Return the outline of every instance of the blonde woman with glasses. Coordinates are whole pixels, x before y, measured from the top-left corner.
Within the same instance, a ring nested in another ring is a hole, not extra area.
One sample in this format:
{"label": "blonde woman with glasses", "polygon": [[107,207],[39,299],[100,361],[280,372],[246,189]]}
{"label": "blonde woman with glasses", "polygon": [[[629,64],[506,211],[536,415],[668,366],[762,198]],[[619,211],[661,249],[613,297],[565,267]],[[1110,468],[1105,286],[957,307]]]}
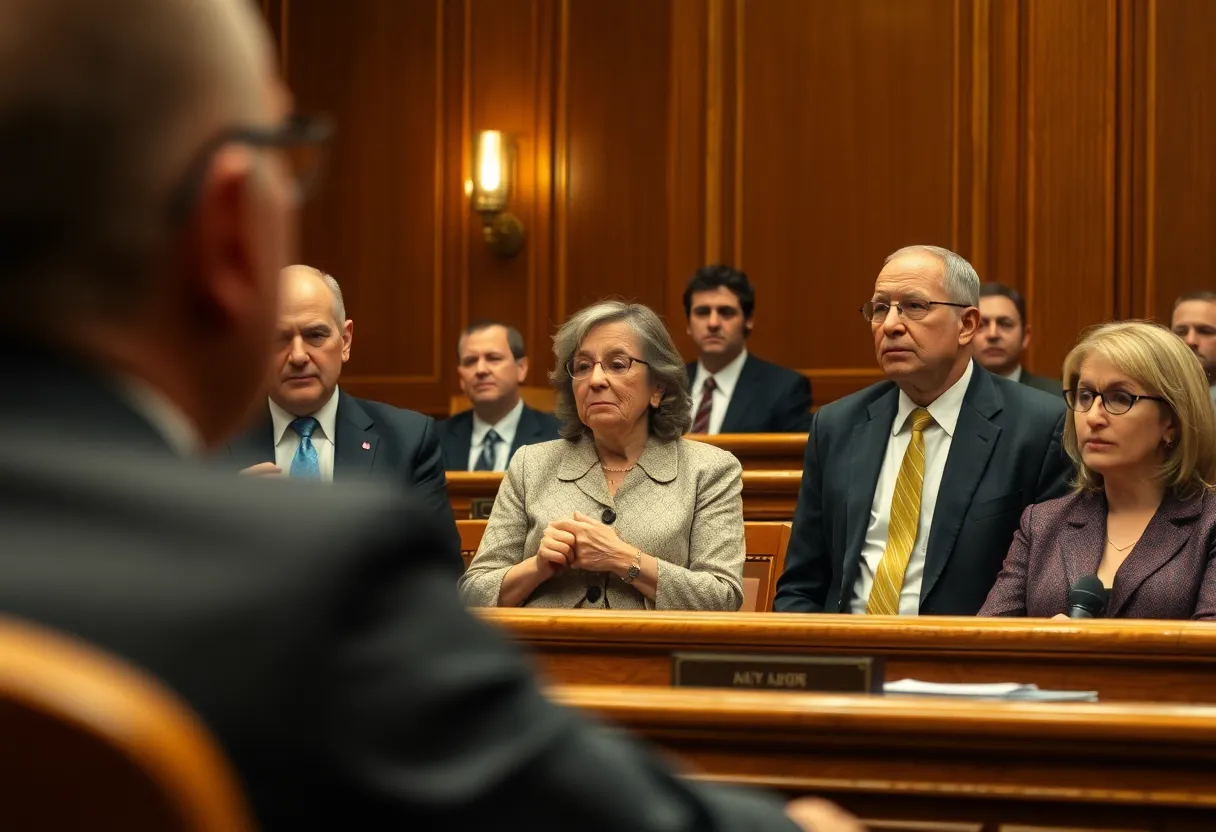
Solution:
{"label": "blonde woman with glasses", "polygon": [[979,614],[983,616],[1065,617],[1070,587],[1085,576],[1096,576],[1108,593],[1105,618],[1216,619],[1216,497],[1216,423],[1203,370],[1192,350],[1165,328],[1149,322],[1130,321],[1102,325],[1086,333],[1066,358],[1063,374],[1064,395],[1072,413],[1065,426],[1064,446],[1078,468],[1073,495],[1027,507],[1002,571]]}

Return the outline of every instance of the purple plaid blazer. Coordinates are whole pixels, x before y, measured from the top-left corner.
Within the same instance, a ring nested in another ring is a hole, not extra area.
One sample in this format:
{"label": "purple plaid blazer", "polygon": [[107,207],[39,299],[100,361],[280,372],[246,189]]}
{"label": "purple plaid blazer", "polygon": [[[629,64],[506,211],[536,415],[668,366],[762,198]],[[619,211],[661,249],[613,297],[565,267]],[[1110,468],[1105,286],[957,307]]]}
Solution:
{"label": "purple plaid blazer", "polygon": [[[1107,618],[1178,619],[1216,619],[1216,495],[1205,493],[1185,501],[1167,495],[1115,577],[1106,614]],[[1100,493],[1075,494],[1027,507],[1001,571],[978,615],[1048,617],[1067,612],[1068,589],[1082,576],[1096,574],[1106,538],[1106,500]]]}

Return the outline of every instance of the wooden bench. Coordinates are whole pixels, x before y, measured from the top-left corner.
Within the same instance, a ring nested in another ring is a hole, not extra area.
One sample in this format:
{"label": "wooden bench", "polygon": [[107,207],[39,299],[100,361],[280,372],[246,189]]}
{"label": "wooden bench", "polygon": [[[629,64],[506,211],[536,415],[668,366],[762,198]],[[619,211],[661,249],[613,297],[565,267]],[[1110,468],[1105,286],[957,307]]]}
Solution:
{"label": "wooden bench", "polygon": [[[744,470],[743,475],[743,511],[745,520],[764,521],[789,521],[793,519],[801,478],[801,469],[794,471],[772,471]],[[448,494],[456,518],[486,519],[504,475],[500,472],[448,471],[446,475]]]}
{"label": "wooden bench", "polygon": [[996,832],[1031,829],[1075,832],[1082,829],[1196,832],[1216,827],[1216,708],[1163,705],[975,702],[924,698],[602,686],[560,686],[550,691],[560,702],[592,712],[673,752],[700,779],[772,788],[790,795],[817,794],[837,801],[879,829]]}
{"label": "wooden bench", "polygon": [[737,457],[745,470],[785,470],[802,472],[808,434],[783,434],[687,434],[685,438],[710,444],[728,451]]}
{"label": "wooden bench", "polygon": [[562,684],[633,684],[665,687],[671,685],[671,653],[682,652],[882,657],[888,680],[911,678],[935,682],[1026,682],[1053,689],[1097,690],[1102,701],[1216,702],[1216,627],[1204,622],[1122,621],[1048,622],[1023,619],[933,618],[888,618],[872,616],[682,612],[572,611],[503,609],[477,611],[531,649],[549,679]]}
{"label": "wooden bench", "polygon": [[[759,613],[771,611],[777,579],[782,573],[791,530],[791,523],[759,522],[747,522],[745,526],[746,548],[746,558],[743,575],[744,595],[742,610]],[[477,520],[457,520],[457,526],[460,533],[462,554],[467,568],[480,545],[487,521]]]}

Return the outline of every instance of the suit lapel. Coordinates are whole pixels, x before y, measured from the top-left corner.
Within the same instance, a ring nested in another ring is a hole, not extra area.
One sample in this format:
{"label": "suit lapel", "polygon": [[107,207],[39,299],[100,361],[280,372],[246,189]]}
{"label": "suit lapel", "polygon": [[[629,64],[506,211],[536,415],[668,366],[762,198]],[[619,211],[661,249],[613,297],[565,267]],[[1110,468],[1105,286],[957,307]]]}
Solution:
{"label": "suit lapel", "polygon": [[[522,409],[508,458],[508,463],[518,449],[524,445],[529,444],[535,438],[539,428],[532,410],[525,405]],[[471,425],[468,440],[471,441]]]}
{"label": "suit lapel", "polygon": [[928,541],[921,595],[922,604],[940,577],[952,553],[969,507],[986,469],[1002,428],[990,421],[1002,408],[1003,404],[988,374],[974,365],[972,380],[964,397],[940,484]]}
{"label": "suit lapel", "polygon": [[892,385],[891,390],[869,406],[867,421],[854,427],[850,440],[851,453],[847,489],[845,554],[842,581],[842,603],[846,600],[857,579],[861,553],[869,523],[874,496],[898,406],[898,388]]}
{"label": "suit lapel", "polygon": [[1150,521],[1141,538],[1116,573],[1106,617],[1117,617],[1146,579],[1159,570],[1181,550],[1192,534],[1194,527],[1193,521],[1200,513],[1202,506],[1202,496],[1183,501],[1167,496]]}
{"label": "suit lapel", "polygon": [[471,450],[471,443],[473,423],[472,411],[468,410],[449,418],[448,423],[449,440],[446,444],[445,452],[449,455],[445,467],[449,470],[467,470],[469,466],[469,457]]}
{"label": "suit lapel", "polygon": [[745,359],[738,378],[720,428],[720,433],[727,433],[738,432],[740,423],[747,408],[754,403],[754,395],[752,389],[755,383],[754,375],[756,366],[750,353]]}
{"label": "suit lapel", "polygon": [[1075,502],[1065,520],[1066,525],[1059,535],[1057,543],[1057,555],[1064,565],[1067,578],[1067,585],[1070,589],[1082,575],[1096,575],[1103,550],[1102,542],[1105,537],[1105,503],[1103,498],[1096,494],[1082,494]]}
{"label": "suit lapel", "polygon": [[370,475],[380,438],[374,431],[374,422],[356,399],[339,390],[334,457],[334,479]]}

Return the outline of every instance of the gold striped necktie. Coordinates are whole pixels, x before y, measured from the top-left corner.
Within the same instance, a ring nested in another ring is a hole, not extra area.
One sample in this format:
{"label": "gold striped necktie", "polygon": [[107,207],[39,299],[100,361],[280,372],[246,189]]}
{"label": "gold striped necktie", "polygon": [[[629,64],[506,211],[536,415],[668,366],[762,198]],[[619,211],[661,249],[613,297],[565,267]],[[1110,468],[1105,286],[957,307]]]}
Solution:
{"label": "gold striped necktie", "polygon": [[929,412],[923,408],[918,408],[911,413],[912,435],[898,473],[889,514],[889,530],[887,543],[873,582],[867,605],[867,613],[877,615],[898,615],[900,595],[906,571],[918,532],[925,462],[924,431],[933,420]]}

